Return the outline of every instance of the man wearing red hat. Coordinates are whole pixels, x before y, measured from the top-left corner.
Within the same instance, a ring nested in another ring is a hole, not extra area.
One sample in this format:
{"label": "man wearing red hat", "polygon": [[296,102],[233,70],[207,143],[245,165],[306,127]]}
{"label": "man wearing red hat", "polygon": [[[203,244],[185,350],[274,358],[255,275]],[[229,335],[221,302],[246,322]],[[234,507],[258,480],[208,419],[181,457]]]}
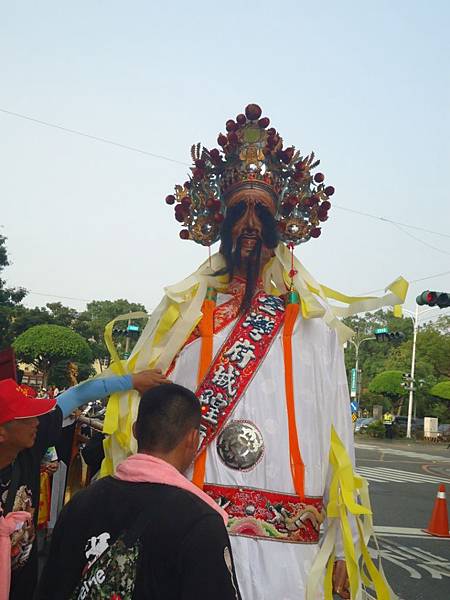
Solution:
{"label": "man wearing red hat", "polygon": [[[47,448],[55,444],[61,432],[63,419],[80,406],[92,400],[109,395],[114,392],[134,389],[141,393],[150,388],[167,381],[158,370],[149,370],[133,375],[117,376],[89,381],[72,388],[55,399],[41,399],[29,397],[13,379],[0,380],[0,537],[8,536],[7,527],[1,527],[11,520],[13,513],[22,515],[18,528],[11,534],[11,544],[0,543],[0,599],[8,598],[8,591],[5,587],[12,571],[10,595],[11,600],[23,600],[31,598],[36,584],[37,574],[37,548],[35,542],[35,531],[39,502],[39,485],[40,463]],[[24,522],[22,511],[26,511],[31,517],[28,521]],[[2,549],[6,549],[6,556],[2,555]]]}

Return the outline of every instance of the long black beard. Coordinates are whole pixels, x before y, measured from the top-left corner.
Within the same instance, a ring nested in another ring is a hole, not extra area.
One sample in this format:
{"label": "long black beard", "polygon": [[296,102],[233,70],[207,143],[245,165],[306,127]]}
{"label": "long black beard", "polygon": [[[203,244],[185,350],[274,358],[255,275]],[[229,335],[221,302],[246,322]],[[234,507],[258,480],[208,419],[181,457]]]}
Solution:
{"label": "long black beard", "polygon": [[220,251],[225,260],[226,266],[215,274],[216,276],[228,274],[231,281],[237,271],[242,271],[241,267],[245,266],[246,284],[244,295],[240,307],[240,312],[245,312],[249,310],[256,289],[261,266],[261,258],[263,243],[267,248],[274,249],[278,244],[279,238],[275,220],[269,211],[263,207],[258,207],[258,215],[263,225],[262,232],[262,240],[258,239],[254,248],[243,264],[241,255],[242,235],[233,244],[232,234],[232,230],[235,223],[242,217],[246,209],[246,205],[242,202],[235,205],[229,209],[222,227],[221,236],[222,245]]}
{"label": "long black beard", "polygon": [[[258,239],[255,246],[250,255],[246,258],[244,263],[246,278],[246,285],[244,294],[239,311],[244,312],[249,310],[255,292],[260,271],[261,261],[262,241]],[[242,237],[241,235],[237,242],[235,251],[232,254],[232,273],[231,278],[237,270],[241,270],[242,264],[241,250],[242,242]]]}

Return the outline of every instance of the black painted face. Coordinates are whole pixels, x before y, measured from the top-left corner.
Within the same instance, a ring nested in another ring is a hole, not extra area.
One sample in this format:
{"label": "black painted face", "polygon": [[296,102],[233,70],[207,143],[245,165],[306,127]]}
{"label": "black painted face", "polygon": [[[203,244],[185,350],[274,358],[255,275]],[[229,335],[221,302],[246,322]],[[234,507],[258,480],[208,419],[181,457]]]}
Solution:
{"label": "black painted face", "polygon": [[267,207],[259,203],[249,194],[248,198],[244,198],[239,202],[231,206],[228,210],[221,231],[221,246],[220,251],[226,260],[226,267],[225,271],[232,278],[237,272],[246,277],[246,289],[241,309],[245,311],[249,308],[260,272],[261,266],[265,264],[278,244],[279,238],[275,219]]}

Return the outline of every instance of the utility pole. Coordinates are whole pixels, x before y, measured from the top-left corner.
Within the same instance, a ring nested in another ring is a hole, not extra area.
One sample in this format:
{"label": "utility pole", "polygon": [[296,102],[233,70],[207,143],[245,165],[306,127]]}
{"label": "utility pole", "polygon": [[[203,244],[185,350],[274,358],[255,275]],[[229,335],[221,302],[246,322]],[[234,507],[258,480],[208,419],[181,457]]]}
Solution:
{"label": "utility pole", "polygon": [[131,319],[128,319],[128,321],[126,333],[125,352],[125,353],[128,359],[129,354],[130,340],[130,333],[129,329],[131,324]]}
{"label": "utility pole", "polygon": [[415,384],[414,378],[415,372],[415,368],[416,350],[419,321],[424,315],[432,311],[433,308],[424,310],[419,314],[419,305],[416,304],[416,308],[414,313],[406,309],[401,309],[413,320],[413,341],[411,365],[411,369],[409,381],[409,390],[408,413],[407,428],[406,437],[411,439],[412,420]]}
{"label": "utility pole", "polygon": [[420,306],[416,305],[415,314],[413,321],[414,324],[413,339],[412,357],[411,364],[411,377],[409,389],[408,415],[407,426],[407,430],[406,437],[411,438],[412,413],[413,407],[414,385],[415,363],[416,351],[417,335],[418,329],[419,307]]}

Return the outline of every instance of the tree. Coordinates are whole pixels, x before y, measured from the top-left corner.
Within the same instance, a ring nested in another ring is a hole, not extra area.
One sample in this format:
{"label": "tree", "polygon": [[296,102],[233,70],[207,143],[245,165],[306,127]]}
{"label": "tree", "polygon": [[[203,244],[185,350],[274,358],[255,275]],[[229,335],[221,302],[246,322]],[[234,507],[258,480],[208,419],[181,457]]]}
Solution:
{"label": "tree", "polygon": [[79,313],[75,309],[64,306],[59,302],[54,303],[47,303],[45,307],[28,308],[22,305],[16,307],[11,315],[12,319],[10,328],[13,339],[31,327],[44,324],[53,324],[73,328]]}
{"label": "tree", "polygon": [[450,400],[450,380],[445,380],[447,381],[442,381],[434,385],[429,391],[431,395],[444,400]]}
{"label": "tree", "polygon": [[82,336],[68,328],[56,325],[37,325],[24,332],[14,341],[13,346],[19,360],[32,364],[43,374],[44,386],[47,386],[49,372],[51,368],[61,361],[89,364],[92,362],[92,352],[87,342]]}
{"label": "tree", "polygon": [[12,318],[12,314],[16,306],[18,306],[25,296],[27,292],[24,288],[10,288],[6,287],[6,281],[1,278],[1,274],[5,268],[10,264],[8,258],[6,246],[6,238],[0,234],[0,349],[4,347],[9,346],[12,340],[11,328]]}
{"label": "tree", "polygon": [[[54,385],[60,389],[70,387],[73,383],[69,374],[68,360],[58,362],[51,367],[48,376],[48,385]],[[94,375],[95,375],[95,369],[90,364],[77,363],[78,372],[77,377],[77,381],[83,381]]]}
{"label": "tree", "polygon": [[430,364],[437,379],[442,377],[450,378],[450,335],[440,333],[432,323],[420,328],[417,340],[417,359],[422,360]]}
{"label": "tree", "polygon": [[79,315],[77,310],[73,308],[67,307],[61,304],[61,302],[56,302],[52,303],[47,303],[46,307],[50,314],[51,321],[55,324],[60,326],[73,328]]}
{"label": "tree", "polygon": [[[405,336],[404,342],[396,344],[389,343],[365,342],[360,348],[359,363],[362,374],[361,405],[368,407],[381,399],[369,391],[369,383],[379,374],[385,371],[399,371],[407,374],[411,369],[413,331],[411,318],[395,318],[390,310],[380,310],[375,312],[344,319],[344,322],[356,332],[355,341],[372,336],[375,328],[386,327],[391,331],[401,331]],[[417,416],[426,416],[437,410],[442,412],[437,399],[430,400],[430,388],[439,381],[450,377],[450,316],[443,314],[436,319],[420,326],[417,339],[416,366],[415,371],[416,387],[414,395],[414,410]],[[349,344],[345,353],[345,361],[348,374],[355,365],[355,350],[353,345]],[[388,396],[383,395],[385,408],[392,403]],[[450,407],[444,403],[442,408],[447,410],[450,418]]]}
{"label": "tree", "polygon": [[145,312],[145,308],[142,304],[130,302],[124,299],[120,299],[113,301],[108,300],[100,301],[93,301],[87,304],[86,310],[80,314],[74,324],[74,329],[88,340],[94,357],[100,361],[100,363],[109,361],[109,353],[104,342],[104,331],[106,324],[118,316],[131,312],[141,311]]}
{"label": "tree", "polygon": [[[375,329],[387,327],[391,331],[398,331],[404,333],[406,342],[412,338],[412,322],[408,319],[401,319],[394,317],[391,311],[378,310],[378,311],[359,316],[355,316],[344,319],[344,323],[355,331],[355,341],[370,337],[374,337],[374,341],[368,341],[361,345],[359,355],[359,363],[362,374],[361,386],[363,391],[363,399],[366,393],[364,393],[373,377],[384,370],[389,370],[386,366],[386,361],[398,351],[398,348],[404,346],[385,342],[381,343],[376,341],[374,334]],[[348,373],[355,365],[355,347],[350,343],[345,353],[345,362]]]}
{"label": "tree", "polygon": [[379,394],[388,398],[397,404],[398,415],[400,413],[404,397],[407,393],[405,389],[401,384],[403,380],[402,378],[403,374],[401,371],[385,371],[380,373],[374,377],[369,386],[369,391],[376,394]]}

